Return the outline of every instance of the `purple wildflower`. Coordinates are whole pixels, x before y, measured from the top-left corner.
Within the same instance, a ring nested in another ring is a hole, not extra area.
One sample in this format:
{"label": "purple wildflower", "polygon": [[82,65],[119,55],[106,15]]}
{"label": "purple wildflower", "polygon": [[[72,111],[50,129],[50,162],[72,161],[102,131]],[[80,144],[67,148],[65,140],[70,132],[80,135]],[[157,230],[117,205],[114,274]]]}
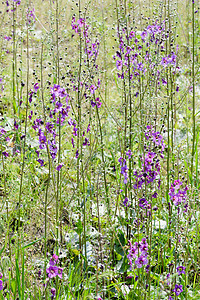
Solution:
{"label": "purple wildflower", "polygon": [[119,70],[121,70],[123,65],[122,60],[117,60],[116,63],[117,70],[121,71]]}
{"label": "purple wildflower", "polygon": [[55,254],[54,253],[50,261],[49,262],[50,266],[54,266],[57,262],[58,260],[58,256]]}
{"label": "purple wildflower", "polygon": [[180,296],[179,295],[183,290],[182,285],[180,285],[176,284],[174,290],[173,288],[173,292],[175,292],[176,296]]}
{"label": "purple wildflower", "polygon": [[132,155],[132,153],[130,149],[126,152],[126,154],[128,157],[128,159],[130,159]]}
{"label": "purple wildflower", "polygon": [[39,83],[35,83],[34,86],[34,90],[36,94],[37,92],[37,91],[39,88]]}
{"label": "purple wildflower", "polygon": [[154,192],[152,196],[152,198],[157,198],[158,194],[157,192]]}
{"label": "purple wildflower", "polygon": [[27,10],[27,11],[27,21],[29,25],[33,22],[35,21],[35,12],[34,14],[35,10],[34,7],[31,11],[29,7]]}
{"label": "purple wildflower", "polygon": [[32,101],[33,96],[34,92],[31,90],[30,89],[29,96],[29,103],[33,102]]}
{"label": "purple wildflower", "polygon": [[73,148],[75,147],[74,143],[74,139],[72,138],[71,137],[71,141]]}
{"label": "purple wildflower", "polygon": [[186,267],[182,266],[181,266],[177,267],[177,269],[178,275],[185,274],[185,271]]}
{"label": "purple wildflower", "polygon": [[63,268],[59,267],[58,268],[58,278],[59,276],[61,280],[62,278]]}
{"label": "purple wildflower", "polygon": [[83,146],[89,145],[89,139],[87,138],[86,137],[83,143]]}
{"label": "purple wildflower", "polygon": [[128,198],[126,196],[125,199],[123,202],[124,206],[127,207],[130,205],[128,201]]}
{"label": "purple wildflower", "polygon": [[13,2],[14,2],[18,5],[20,5],[21,1],[22,0],[13,0]]}
{"label": "purple wildflower", "polygon": [[60,171],[63,166],[63,164],[59,164],[56,169],[58,171]]}
{"label": "purple wildflower", "polygon": [[59,91],[59,97],[62,98],[63,98],[67,96],[67,93],[65,89],[63,88],[62,87]]}
{"label": "purple wildflower", "polygon": [[52,133],[53,133],[54,124],[50,122],[47,122],[46,125],[47,132]]}
{"label": "purple wildflower", "polygon": [[7,36],[4,36],[4,39],[8,41],[11,40],[11,37]]}
{"label": "purple wildflower", "polygon": [[49,278],[52,278],[57,276],[58,274],[58,267],[56,266],[51,266],[50,264],[50,267],[46,269],[46,271],[48,275]]}
{"label": "purple wildflower", "polygon": [[2,152],[3,156],[8,157],[9,157],[9,153],[5,151]]}
{"label": "purple wildflower", "polygon": [[0,291],[3,290],[3,282],[4,281],[0,280]]}
{"label": "purple wildflower", "polygon": [[98,88],[94,85],[91,85],[89,89],[90,89],[91,94],[94,94],[96,89]]}
{"label": "purple wildflower", "polygon": [[55,105],[55,110],[53,111],[57,112],[61,111],[62,106],[63,106],[61,102],[57,101]]}
{"label": "purple wildflower", "polygon": [[55,288],[51,288],[51,292],[52,296],[51,294],[51,299],[53,299],[55,297],[56,293],[56,289]]}
{"label": "purple wildflower", "polygon": [[85,19],[81,18],[78,20],[77,21],[77,22],[80,28],[84,27],[85,23]]}
{"label": "purple wildflower", "polygon": [[90,124],[88,124],[87,130],[87,134],[91,129]]}
{"label": "purple wildflower", "polygon": [[17,131],[19,127],[19,126],[16,121],[15,119],[14,123],[14,127]]}
{"label": "purple wildflower", "polygon": [[6,133],[6,130],[4,128],[0,127],[0,137]]}
{"label": "purple wildflower", "polygon": [[91,104],[93,108],[94,106],[95,108],[96,104],[95,102],[91,100]]}
{"label": "purple wildflower", "polygon": [[145,198],[141,198],[140,200],[139,198],[139,207],[143,208],[147,208],[146,207],[148,203],[148,202]]}
{"label": "purple wildflower", "polygon": [[51,94],[56,97],[59,97],[60,93],[60,85],[54,84],[53,88],[51,88]]}
{"label": "purple wildflower", "polygon": [[36,160],[40,163],[41,167],[44,166],[44,160],[40,159]]}
{"label": "purple wildflower", "polygon": [[183,183],[179,180],[175,180],[174,183],[171,184],[169,195],[175,206],[179,205],[179,204],[183,203],[185,204],[187,197],[187,192],[188,188],[187,186],[182,190],[180,190],[180,188],[182,184]]}
{"label": "purple wildflower", "polygon": [[[133,262],[134,262],[137,268],[141,268],[143,265],[147,265],[148,263],[147,254],[148,256],[148,245],[146,241],[146,238],[143,238],[141,242],[138,245],[138,242],[135,242],[133,246],[129,240],[129,248],[127,257],[129,261],[129,265],[131,266],[131,270],[133,267]],[[134,261],[135,259],[135,263]]]}
{"label": "purple wildflower", "polygon": [[39,141],[40,145],[39,146],[40,149],[44,149],[44,148],[46,145],[46,137],[42,131],[40,129],[39,132]]}
{"label": "purple wildflower", "polygon": [[38,274],[39,279],[40,278],[42,273],[41,269],[39,269]]}
{"label": "purple wildflower", "polygon": [[119,161],[121,168],[121,174],[124,175],[124,184],[127,184],[128,175],[127,170],[128,172],[128,168],[126,164],[126,159],[123,159],[121,156],[118,161]]}
{"label": "purple wildflower", "polygon": [[142,268],[143,265],[147,265],[148,264],[148,260],[146,256],[141,255],[135,262],[135,263],[137,267],[138,268]]}
{"label": "purple wildflower", "polygon": [[100,108],[102,104],[99,99],[99,98],[98,96],[95,100],[96,102],[97,108]]}
{"label": "purple wildflower", "polygon": [[31,109],[30,115],[27,117],[31,120],[33,115],[33,111]]}

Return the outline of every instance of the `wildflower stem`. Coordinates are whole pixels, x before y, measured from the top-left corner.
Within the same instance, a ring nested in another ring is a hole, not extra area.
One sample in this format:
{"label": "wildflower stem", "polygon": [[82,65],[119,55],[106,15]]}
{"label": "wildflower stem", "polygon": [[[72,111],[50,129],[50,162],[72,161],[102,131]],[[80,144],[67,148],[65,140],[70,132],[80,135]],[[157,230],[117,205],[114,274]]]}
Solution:
{"label": "wildflower stem", "polygon": [[192,2],[192,80],[193,92],[192,111],[193,129],[192,144],[192,148],[191,167],[191,179],[192,183],[194,182],[193,167],[195,151],[195,130],[196,132],[195,123],[195,85],[195,15],[194,4],[194,0]]}

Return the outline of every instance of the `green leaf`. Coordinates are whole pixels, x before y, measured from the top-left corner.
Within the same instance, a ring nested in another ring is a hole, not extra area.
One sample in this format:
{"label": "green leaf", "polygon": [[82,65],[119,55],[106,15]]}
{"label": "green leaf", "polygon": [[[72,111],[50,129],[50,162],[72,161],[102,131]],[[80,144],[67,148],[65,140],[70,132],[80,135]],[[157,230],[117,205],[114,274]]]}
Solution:
{"label": "green leaf", "polygon": [[3,246],[3,247],[0,251],[0,258],[5,248],[5,246]]}
{"label": "green leaf", "polygon": [[16,283],[15,279],[12,279],[11,282],[11,289],[13,294],[15,294],[16,290]]}
{"label": "green leaf", "polygon": [[20,278],[20,274],[18,262],[18,260],[16,257],[16,278],[18,290],[19,298],[19,300],[21,300],[21,289]]}
{"label": "green leaf", "polygon": [[119,273],[123,273],[122,274],[126,272],[129,268],[130,267],[128,263],[128,260],[126,256],[124,256],[122,260],[123,261],[120,261],[118,265],[118,269]]}
{"label": "green leaf", "polygon": [[122,247],[124,247],[126,244],[126,240],[124,236],[124,233],[120,230],[117,236],[118,238],[115,239],[115,243],[114,247],[116,252],[122,256],[124,256],[124,251]]}
{"label": "green leaf", "polygon": [[39,238],[41,239],[38,239],[27,244],[22,247],[22,249],[25,249],[39,241],[43,239],[44,238]]}
{"label": "green leaf", "polygon": [[81,221],[80,218],[76,224],[75,231],[78,232],[76,233],[80,235],[83,231],[83,226]]}

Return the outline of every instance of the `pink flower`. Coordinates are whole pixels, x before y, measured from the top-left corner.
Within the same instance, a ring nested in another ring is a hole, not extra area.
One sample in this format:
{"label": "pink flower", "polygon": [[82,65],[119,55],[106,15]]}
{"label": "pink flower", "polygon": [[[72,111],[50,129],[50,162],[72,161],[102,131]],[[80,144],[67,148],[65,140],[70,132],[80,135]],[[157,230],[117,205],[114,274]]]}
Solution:
{"label": "pink flower", "polygon": [[63,268],[59,267],[58,268],[58,275],[57,273],[58,277],[60,277],[62,279]]}
{"label": "pink flower", "polygon": [[50,264],[50,267],[46,269],[46,271],[48,275],[49,278],[52,278],[57,276],[58,274],[58,267],[56,266],[51,266]]}
{"label": "pink flower", "polygon": [[90,89],[91,94],[94,94],[96,89],[98,88],[94,85],[91,85],[89,89]]}
{"label": "pink flower", "polygon": [[58,256],[55,254],[54,253],[49,263],[51,267],[52,266],[56,266],[54,265],[56,264],[58,260]]}
{"label": "pink flower", "polygon": [[0,291],[3,290],[3,282],[4,281],[0,280]]}
{"label": "pink flower", "polygon": [[137,267],[138,268],[142,268],[143,265],[147,265],[148,264],[148,260],[146,256],[141,255],[135,262],[135,263]]}

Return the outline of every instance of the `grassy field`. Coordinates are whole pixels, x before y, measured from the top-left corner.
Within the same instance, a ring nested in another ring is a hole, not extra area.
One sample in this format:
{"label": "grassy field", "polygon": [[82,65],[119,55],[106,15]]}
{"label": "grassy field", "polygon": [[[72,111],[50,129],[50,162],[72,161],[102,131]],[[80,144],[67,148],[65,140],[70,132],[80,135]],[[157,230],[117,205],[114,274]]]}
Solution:
{"label": "grassy field", "polygon": [[199,51],[200,47],[199,2],[195,0],[161,0],[131,1],[127,0],[89,1],[8,0],[0,2],[0,218],[0,299],[20,300],[31,299],[80,299],[157,300],[200,299],[200,225],[199,136],[200,87],[199,80]]}

